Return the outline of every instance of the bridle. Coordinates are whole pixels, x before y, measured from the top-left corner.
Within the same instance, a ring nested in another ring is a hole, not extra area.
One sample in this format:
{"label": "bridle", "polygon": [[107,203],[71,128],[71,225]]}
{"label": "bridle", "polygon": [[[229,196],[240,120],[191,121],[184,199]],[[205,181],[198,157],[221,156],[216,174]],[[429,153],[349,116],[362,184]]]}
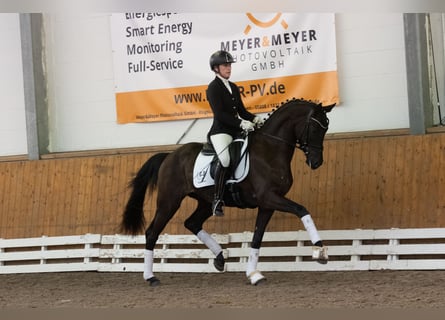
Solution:
{"label": "bridle", "polygon": [[309,134],[309,128],[311,121],[313,122],[325,130],[327,130],[328,126],[323,124],[317,119],[313,117],[314,110],[311,110],[308,115],[306,120],[304,129],[300,139],[297,139],[295,143],[287,141],[287,140],[280,137],[276,136],[261,131],[257,131],[262,135],[268,137],[287,145],[293,148],[297,148],[303,151],[306,156],[309,152],[309,148],[317,149],[321,151],[323,150],[323,146],[314,145],[310,143]]}
{"label": "bridle", "polygon": [[328,125],[323,125],[319,120],[314,117],[313,116],[314,110],[311,110],[311,111],[308,115],[306,122],[305,127],[302,134],[303,140],[297,139],[296,143],[297,143],[296,147],[303,151],[306,156],[309,152],[309,148],[316,149],[320,151],[324,150],[323,149],[323,145],[320,146],[318,145],[311,144],[309,137],[309,127],[311,123],[311,121],[319,126],[323,129],[326,130],[328,129]]}

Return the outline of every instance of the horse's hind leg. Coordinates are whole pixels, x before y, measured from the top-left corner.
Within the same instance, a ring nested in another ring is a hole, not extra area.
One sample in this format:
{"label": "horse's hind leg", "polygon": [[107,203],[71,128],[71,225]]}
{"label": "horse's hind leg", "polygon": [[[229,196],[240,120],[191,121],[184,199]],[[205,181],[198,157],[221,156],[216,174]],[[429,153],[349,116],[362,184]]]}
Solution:
{"label": "horse's hind leg", "polygon": [[265,231],[274,211],[275,210],[264,209],[260,207],[258,211],[255,227],[255,231],[252,239],[251,248],[246,269],[246,275],[247,277],[253,285],[258,285],[264,282],[266,279],[257,268],[259,257],[259,249],[260,249]]}
{"label": "horse's hind leg", "polygon": [[214,263],[215,268],[219,271],[224,271],[224,266],[225,262],[222,248],[203,228],[203,223],[212,215],[211,204],[203,200],[198,200],[198,207],[188,219],[184,222],[184,226],[194,234],[209,248],[216,257]]}
{"label": "horse's hind leg", "polygon": [[154,276],[153,271],[154,249],[155,246],[160,234],[170,220],[179,208],[182,199],[177,200],[169,199],[162,201],[162,197],[158,196],[158,207],[155,216],[150,225],[147,229],[145,233],[146,241],[146,245],[144,253],[144,269],[143,276],[145,280],[149,282],[151,286],[156,286],[160,284],[160,281]]}

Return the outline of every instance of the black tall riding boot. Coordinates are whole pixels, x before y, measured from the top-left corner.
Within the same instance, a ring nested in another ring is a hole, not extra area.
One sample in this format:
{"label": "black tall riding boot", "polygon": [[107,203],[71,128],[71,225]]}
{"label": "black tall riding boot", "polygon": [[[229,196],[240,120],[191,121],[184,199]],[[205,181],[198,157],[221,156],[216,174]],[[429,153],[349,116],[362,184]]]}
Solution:
{"label": "black tall riding boot", "polygon": [[218,162],[215,174],[215,190],[214,199],[212,205],[212,211],[213,215],[218,216],[223,216],[224,214],[223,209],[224,203],[223,199],[224,189],[228,174],[229,171],[228,168],[223,167],[220,162]]}

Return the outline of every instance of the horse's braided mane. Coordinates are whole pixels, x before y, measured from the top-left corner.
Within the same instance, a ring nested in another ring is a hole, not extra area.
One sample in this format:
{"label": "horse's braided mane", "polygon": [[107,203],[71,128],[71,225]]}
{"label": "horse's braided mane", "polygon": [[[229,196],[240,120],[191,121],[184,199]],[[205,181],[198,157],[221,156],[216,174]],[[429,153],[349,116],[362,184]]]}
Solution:
{"label": "horse's braided mane", "polygon": [[317,101],[306,100],[302,98],[298,99],[294,98],[290,99],[288,99],[279,105],[272,109],[270,113],[267,114],[267,118],[263,119],[266,121],[270,119],[277,110],[285,108],[294,105],[306,105],[316,107],[322,106],[320,105],[322,104]]}

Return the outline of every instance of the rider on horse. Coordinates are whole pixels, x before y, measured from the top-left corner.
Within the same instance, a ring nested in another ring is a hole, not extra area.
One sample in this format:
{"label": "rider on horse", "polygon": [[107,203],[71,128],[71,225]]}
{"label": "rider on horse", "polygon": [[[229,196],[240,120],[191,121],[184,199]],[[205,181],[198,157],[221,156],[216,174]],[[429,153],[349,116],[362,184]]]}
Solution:
{"label": "rider on horse", "polygon": [[231,162],[229,150],[229,146],[233,140],[241,135],[243,131],[253,131],[255,126],[261,126],[262,122],[261,118],[247,111],[242,101],[239,88],[236,84],[228,80],[231,74],[231,64],[235,62],[231,54],[225,51],[217,51],[210,56],[210,68],[216,75],[215,79],[209,84],[206,92],[209,103],[214,115],[213,122],[208,134],[208,140],[212,143],[219,160],[215,173],[215,190],[214,199],[212,205],[212,214],[218,216],[223,216],[223,196],[225,184],[230,175],[229,167]]}

